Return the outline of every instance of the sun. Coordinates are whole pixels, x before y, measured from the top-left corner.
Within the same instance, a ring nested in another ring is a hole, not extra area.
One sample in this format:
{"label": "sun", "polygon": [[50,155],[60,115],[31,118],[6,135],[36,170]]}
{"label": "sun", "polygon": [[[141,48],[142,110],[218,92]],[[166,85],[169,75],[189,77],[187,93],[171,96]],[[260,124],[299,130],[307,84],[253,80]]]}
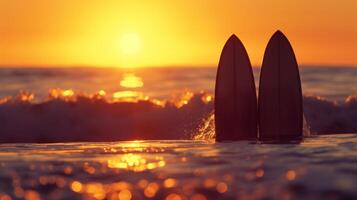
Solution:
{"label": "sun", "polygon": [[134,56],[138,54],[141,48],[141,40],[138,33],[133,32],[131,33],[126,33],[122,35],[120,42],[121,47],[121,51],[124,55],[129,56]]}

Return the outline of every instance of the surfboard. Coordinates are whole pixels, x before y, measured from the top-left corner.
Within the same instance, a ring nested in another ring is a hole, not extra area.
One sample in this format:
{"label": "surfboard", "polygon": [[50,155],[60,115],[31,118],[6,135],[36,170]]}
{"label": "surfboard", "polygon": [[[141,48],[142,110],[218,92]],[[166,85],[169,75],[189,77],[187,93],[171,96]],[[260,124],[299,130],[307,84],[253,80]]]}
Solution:
{"label": "surfboard", "polygon": [[303,116],[302,93],[301,84],[298,66],[292,46],[286,37],[281,31],[277,31],[271,38],[266,48],[260,75],[258,107],[258,112],[259,118],[258,122],[259,130],[259,139],[264,140],[289,140],[302,138],[303,130]]}
{"label": "surfboard", "polygon": [[237,36],[232,35],[225,44],[221,54],[217,71],[215,90],[215,121],[216,141],[237,140],[246,140],[257,139],[257,101],[255,85],[251,64],[245,48]]}

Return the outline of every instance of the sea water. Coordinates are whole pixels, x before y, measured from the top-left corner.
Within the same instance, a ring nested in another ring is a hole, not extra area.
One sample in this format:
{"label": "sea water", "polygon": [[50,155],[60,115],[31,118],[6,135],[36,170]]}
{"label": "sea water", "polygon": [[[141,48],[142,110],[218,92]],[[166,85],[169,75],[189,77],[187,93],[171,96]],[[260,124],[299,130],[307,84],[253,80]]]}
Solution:
{"label": "sea water", "polygon": [[[301,68],[301,75],[304,97],[304,111],[308,127],[314,135],[306,138],[300,143],[284,144],[265,144],[254,141],[215,143],[213,106],[215,73],[215,68],[185,68],[103,69],[95,68],[45,69],[0,69],[0,141],[6,143],[0,144],[0,199],[155,199],[179,200],[232,199],[357,199],[357,159],[356,149],[357,117],[357,68],[319,68]],[[259,87],[259,69],[254,69],[257,87]],[[62,143],[30,143],[28,142],[47,142]],[[91,142],[71,142],[69,141],[93,141]],[[332,135],[318,135],[326,132]]]}
{"label": "sea water", "polygon": [[[131,69],[109,68],[41,68],[32,69],[22,68],[0,69],[0,131],[1,135],[0,142],[54,142],[77,141],[102,141],[144,139],[186,139],[199,138],[212,139],[214,135],[214,114],[213,106],[216,69],[199,67],[191,68],[143,68]],[[357,133],[357,68],[337,67],[300,67],[304,99],[303,103],[306,125],[312,134]],[[254,73],[257,89],[259,86],[259,69],[254,67]]]}
{"label": "sea water", "polygon": [[0,199],[24,199],[157,199],[178,200],[190,199],[194,200],[239,199],[357,199],[357,145],[357,134],[342,134],[340,135],[327,135],[310,137],[298,144],[264,144],[246,141],[236,142],[217,143],[210,141],[180,140],[130,141],[108,142],[103,143],[95,142],[36,144],[27,143],[0,145]]}
{"label": "sea water", "polygon": [[[169,67],[165,68],[134,68],[130,69],[116,68],[0,68],[0,98],[17,95],[19,91],[24,90],[34,93],[37,101],[48,97],[48,91],[53,88],[70,89],[79,92],[94,93],[98,91],[103,90],[110,94],[119,91],[135,90],[141,92],[151,97],[163,100],[173,98],[174,96],[186,91],[198,92],[203,91],[213,93],[215,81],[216,71],[215,67]],[[319,96],[331,101],[343,101],[349,96],[357,94],[357,68],[347,67],[302,66],[300,69],[302,83],[303,93],[307,95]],[[141,81],[143,85],[126,85],[121,83],[129,74],[130,81]],[[259,80],[260,68],[253,68],[257,89],[259,85]],[[135,77],[139,79],[130,79],[130,78]]]}

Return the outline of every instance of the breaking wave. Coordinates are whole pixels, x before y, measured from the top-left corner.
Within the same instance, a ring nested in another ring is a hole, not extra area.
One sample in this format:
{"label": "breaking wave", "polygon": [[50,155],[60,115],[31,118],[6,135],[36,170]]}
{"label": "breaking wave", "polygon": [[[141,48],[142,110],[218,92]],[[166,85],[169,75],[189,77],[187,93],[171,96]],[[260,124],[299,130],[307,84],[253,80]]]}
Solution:
{"label": "breaking wave", "polygon": [[[170,100],[164,101],[150,98],[141,93],[131,91],[127,91],[114,94],[109,99],[104,91],[93,94],[77,93],[71,90],[52,89],[49,93],[48,98],[39,102],[34,100],[34,94],[27,92],[21,92],[16,96],[0,99],[0,142],[53,142],[76,141],[103,141],[145,139],[213,139],[215,135],[214,130],[213,97],[210,93],[200,92],[196,93],[186,92]],[[335,102],[316,96],[304,96],[304,112],[307,123],[305,124],[313,134],[357,133],[357,96],[350,96],[343,102]]]}

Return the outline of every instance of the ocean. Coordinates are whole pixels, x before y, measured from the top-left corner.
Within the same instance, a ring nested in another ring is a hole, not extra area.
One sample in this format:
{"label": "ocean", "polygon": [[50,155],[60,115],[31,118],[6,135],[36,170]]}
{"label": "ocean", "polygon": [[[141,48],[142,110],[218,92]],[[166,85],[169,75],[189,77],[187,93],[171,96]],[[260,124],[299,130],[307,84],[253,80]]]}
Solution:
{"label": "ocean", "polygon": [[[141,199],[190,200],[243,199],[357,199],[357,156],[356,152],[357,132],[357,68],[341,68],[307,67],[301,69],[304,99],[304,139],[300,142],[280,144],[266,144],[255,141],[250,141],[215,143],[213,105],[216,68],[143,68],[139,69],[89,68],[0,69],[0,193],[0,200],[23,199],[30,200],[51,199],[100,199],[120,200]],[[254,69],[257,88],[259,83],[259,69]]]}
{"label": "ocean", "polygon": [[[212,68],[136,68],[132,69],[110,68],[44,68],[30,69],[24,68],[0,69],[0,131],[4,137],[0,137],[0,142],[44,142],[85,141],[103,141],[145,139],[186,139],[199,138],[212,139],[214,135],[214,119],[213,112],[214,92],[216,69]],[[304,99],[305,135],[318,134],[357,133],[357,68],[335,67],[301,67],[301,76]],[[257,88],[259,87],[259,69],[254,67],[254,72]]]}
{"label": "ocean", "polygon": [[[55,88],[66,89],[70,89],[77,92],[94,93],[102,90],[106,91],[110,95],[118,91],[126,91],[131,89],[120,84],[127,75],[133,75],[141,80],[143,85],[134,89],[141,92],[150,97],[165,100],[170,100],[173,96],[181,94],[186,91],[197,92],[205,91],[203,92],[213,93],[215,84],[216,68],[212,67],[180,67],[171,67],[167,68],[135,68],[131,69],[113,68],[14,68],[0,68],[0,98],[8,96],[13,96],[17,95],[19,91],[28,91],[35,94],[37,101],[41,101],[48,97],[48,91]],[[321,67],[300,67],[303,92],[306,95],[318,96],[330,101],[336,101],[343,102],[349,96],[357,95],[357,68],[337,67]],[[260,69],[255,67],[253,71],[255,78],[257,88],[259,85],[259,77]]]}
{"label": "ocean", "polygon": [[130,200],[145,199],[168,200],[215,200],[252,199],[305,199],[309,200],[324,199],[357,199],[357,171],[356,167],[357,161],[357,134],[341,134],[339,135],[326,135],[309,137],[299,144],[261,144],[253,142],[236,142],[218,143],[201,140],[144,140],[113,142],[89,142],[38,144],[28,143],[6,144],[0,144],[0,199],[21,199],[32,200],[47,199],[51,200],[64,199],[91,199]]}

